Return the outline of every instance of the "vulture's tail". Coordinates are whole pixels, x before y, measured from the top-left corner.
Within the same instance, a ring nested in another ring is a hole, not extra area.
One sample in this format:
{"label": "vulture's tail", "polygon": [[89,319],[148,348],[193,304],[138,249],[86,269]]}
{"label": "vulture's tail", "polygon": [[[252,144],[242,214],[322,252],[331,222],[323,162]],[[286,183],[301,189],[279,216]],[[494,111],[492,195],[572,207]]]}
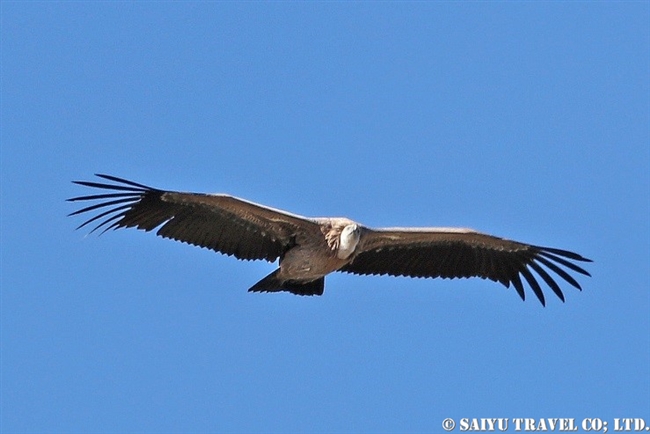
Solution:
{"label": "vulture's tail", "polygon": [[271,273],[247,290],[250,292],[274,292],[287,291],[297,295],[322,295],[324,290],[324,277],[311,281],[306,282],[302,281],[290,280],[283,281],[277,278],[279,269]]}

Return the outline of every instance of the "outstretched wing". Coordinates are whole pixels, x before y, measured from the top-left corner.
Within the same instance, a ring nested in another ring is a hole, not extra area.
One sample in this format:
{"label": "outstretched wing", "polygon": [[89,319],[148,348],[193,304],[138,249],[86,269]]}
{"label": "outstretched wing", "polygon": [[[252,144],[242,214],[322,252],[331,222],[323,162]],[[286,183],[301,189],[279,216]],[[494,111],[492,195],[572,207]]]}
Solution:
{"label": "outstretched wing", "polygon": [[364,228],[353,260],[339,271],[360,274],[370,274],[432,278],[456,278],[479,277],[501,283],[507,287],[513,285],[521,298],[526,299],[520,275],[524,277],[541,303],[545,306],[545,299],[539,283],[531,270],[539,276],[563,302],[564,296],[559,286],[547,269],[581,291],[579,284],[565,269],[589,276],[588,272],[574,263],[574,261],[591,262],[591,260],[569,251],[525,244],[481,233],[468,229],[444,228],[394,228],[373,230]]}
{"label": "outstretched wing", "polygon": [[317,224],[303,217],[253,203],[227,195],[187,193],[160,190],[112,176],[97,174],[100,178],[113,182],[112,184],[82,181],[72,181],[83,186],[113,191],[112,192],[70,198],[69,201],[99,201],[70,214],[75,215],[95,211],[100,212],[80,225],[78,229],[95,222],[96,226],[91,232],[103,228],[103,232],[112,229],[133,227],[147,231],[159,228],[155,234],[163,237],[206,248],[245,260],[262,259],[273,262],[291,247],[296,233],[307,230],[316,232],[320,230]]}

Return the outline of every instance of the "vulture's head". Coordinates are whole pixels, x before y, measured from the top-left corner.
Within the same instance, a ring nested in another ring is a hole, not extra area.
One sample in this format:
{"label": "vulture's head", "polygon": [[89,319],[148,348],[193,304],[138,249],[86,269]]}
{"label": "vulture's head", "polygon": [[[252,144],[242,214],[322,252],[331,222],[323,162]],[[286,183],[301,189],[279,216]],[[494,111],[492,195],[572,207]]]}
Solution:
{"label": "vulture's head", "polygon": [[360,237],[360,230],[359,226],[355,223],[345,226],[341,232],[340,236],[340,240],[339,247],[337,255],[340,259],[347,259],[354,251],[359,241]]}

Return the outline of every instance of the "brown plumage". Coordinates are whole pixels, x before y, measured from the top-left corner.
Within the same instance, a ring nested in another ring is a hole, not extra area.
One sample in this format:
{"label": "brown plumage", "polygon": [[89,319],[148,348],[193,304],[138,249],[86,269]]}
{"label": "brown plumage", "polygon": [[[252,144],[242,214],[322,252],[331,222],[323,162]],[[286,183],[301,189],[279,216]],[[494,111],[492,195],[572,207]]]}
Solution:
{"label": "brown plumage", "polygon": [[526,299],[521,275],[544,306],[545,300],[541,287],[532,271],[564,302],[564,295],[549,270],[577,289],[582,288],[566,269],[589,276],[588,272],[573,262],[592,262],[570,251],[531,245],[459,228],[397,228],[371,229],[346,218],[308,218],[257,204],[227,195],[187,193],[160,190],[112,176],[97,174],[112,183],[73,181],[77,184],[114,192],[75,197],[68,201],[100,201],[70,214],[74,215],[95,211],[99,213],[83,223],[78,228],[97,222],[91,231],[133,227],[147,231],[157,229],[157,235],[209,249],[244,260],[262,259],[271,262],[279,259],[279,268],[249,289],[258,292],[288,291],[300,295],[322,295],[324,287],[324,276],[334,271],[365,275],[369,274],[432,278],[457,278],[478,277],[498,282],[508,287],[512,284],[521,298]]}

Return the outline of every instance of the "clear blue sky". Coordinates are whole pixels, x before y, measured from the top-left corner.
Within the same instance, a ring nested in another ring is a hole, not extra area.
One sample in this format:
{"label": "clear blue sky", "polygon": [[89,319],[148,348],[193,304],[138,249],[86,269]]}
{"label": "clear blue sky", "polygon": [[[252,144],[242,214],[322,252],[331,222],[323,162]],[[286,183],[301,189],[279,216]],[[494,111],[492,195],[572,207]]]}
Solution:
{"label": "clear blue sky", "polygon": [[[438,432],[446,417],[549,417],[650,418],[650,4],[646,2],[446,2],[426,3],[2,2],[1,183],[2,190],[1,419],[3,432]],[[246,293],[246,289],[276,267],[272,263],[239,261],[131,229],[98,236],[73,229],[83,220],[65,216],[76,208],[64,199],[87,192],[69,181],[90,178],[94,172],[107,173],[165,189],[228,193],[308,216],[347,216],[370,226],[463,226],[526,242],[573,250],[593,259],[581,293],[565,284],[566,304],[549,294],[545,309],[530,294],[524,303],[512,289],[481,280],[426,280],[330,275],[323,297]]]}

